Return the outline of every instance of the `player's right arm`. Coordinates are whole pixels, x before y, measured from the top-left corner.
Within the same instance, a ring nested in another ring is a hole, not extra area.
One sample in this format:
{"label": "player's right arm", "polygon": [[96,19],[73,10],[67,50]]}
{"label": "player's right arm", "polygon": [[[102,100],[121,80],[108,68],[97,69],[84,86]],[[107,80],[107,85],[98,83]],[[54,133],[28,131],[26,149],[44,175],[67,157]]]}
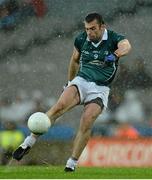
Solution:
{"label": "player's right arm", "polygon": [[80,53],[74,46],[72,57],[71,55],[71,58],[68,70],[68,81],[71,81],[76,75],[78,71],[79,67]]}

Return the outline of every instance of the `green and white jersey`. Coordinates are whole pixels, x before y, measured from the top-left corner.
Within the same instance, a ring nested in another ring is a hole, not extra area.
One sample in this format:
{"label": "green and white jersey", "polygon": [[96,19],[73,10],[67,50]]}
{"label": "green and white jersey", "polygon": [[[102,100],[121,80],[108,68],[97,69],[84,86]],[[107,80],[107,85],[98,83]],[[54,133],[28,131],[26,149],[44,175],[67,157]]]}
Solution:
{"label": "green and white jersey", "polygon": [[75,40],[74,45],[81,55],[80,58],[80,67],[77,76],[78,76],[82,77],[88,81],[93,82],[94,82],[98,85],[106,85],[106,86],[110,85],[110,84],[114,78],[117,70],[118,62],[115,62],[105,63],[104,58],[108,55],[115,52],[115,51],[118,47],[117,46],[118,42],[124,39],[125,39],[125,37],[112,31],[105,29],[102,39],[99,43],[95,44],[88,39],[87,36],[86,32],[83,32],[78,35]]}

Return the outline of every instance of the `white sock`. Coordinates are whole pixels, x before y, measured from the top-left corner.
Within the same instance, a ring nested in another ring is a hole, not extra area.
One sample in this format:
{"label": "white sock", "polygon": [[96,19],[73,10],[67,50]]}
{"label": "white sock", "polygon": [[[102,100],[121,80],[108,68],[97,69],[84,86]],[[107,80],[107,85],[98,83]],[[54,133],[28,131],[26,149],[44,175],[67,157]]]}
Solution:
{"label": "white sock", "polygon": [[74,160],[73,158],[69,158],[66,164],[66,167],[70,168],[74,170],[77,165],[78,161],[79,160]]}
{"label": "white sock", "polygon": [[31,135],[29,136],[27,136],[23,143],[21,145],[22,148],[24,149],[29,146],[31,147],[35,144],[36,140],[36,137],[35,137]]}

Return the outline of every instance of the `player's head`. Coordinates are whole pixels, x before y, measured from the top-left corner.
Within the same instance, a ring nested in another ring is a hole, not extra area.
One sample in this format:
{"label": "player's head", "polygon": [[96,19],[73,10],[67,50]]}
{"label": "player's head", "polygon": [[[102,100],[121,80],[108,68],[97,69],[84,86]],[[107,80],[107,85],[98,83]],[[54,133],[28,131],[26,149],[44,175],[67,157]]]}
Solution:
{"label": "player's head", "polygon": [[85,28],[87,35],[90,40],[90,41],[97,42],[101,39],[102,34],[105,28],[104,20],[103,19],[101,15],[97,13],[92,13],[88,14],[85,18],[85,21],[84,22]]}

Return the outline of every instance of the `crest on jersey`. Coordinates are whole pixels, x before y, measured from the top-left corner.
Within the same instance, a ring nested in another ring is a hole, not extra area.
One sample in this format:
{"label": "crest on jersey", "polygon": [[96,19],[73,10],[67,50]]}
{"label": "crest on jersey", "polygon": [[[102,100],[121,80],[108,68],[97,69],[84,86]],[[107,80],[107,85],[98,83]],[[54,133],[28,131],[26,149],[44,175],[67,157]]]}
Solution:
{"label": "crest on jersey", "polygon": [[104,54],[107,55],[110,53],[107,51],[105,51]]}

